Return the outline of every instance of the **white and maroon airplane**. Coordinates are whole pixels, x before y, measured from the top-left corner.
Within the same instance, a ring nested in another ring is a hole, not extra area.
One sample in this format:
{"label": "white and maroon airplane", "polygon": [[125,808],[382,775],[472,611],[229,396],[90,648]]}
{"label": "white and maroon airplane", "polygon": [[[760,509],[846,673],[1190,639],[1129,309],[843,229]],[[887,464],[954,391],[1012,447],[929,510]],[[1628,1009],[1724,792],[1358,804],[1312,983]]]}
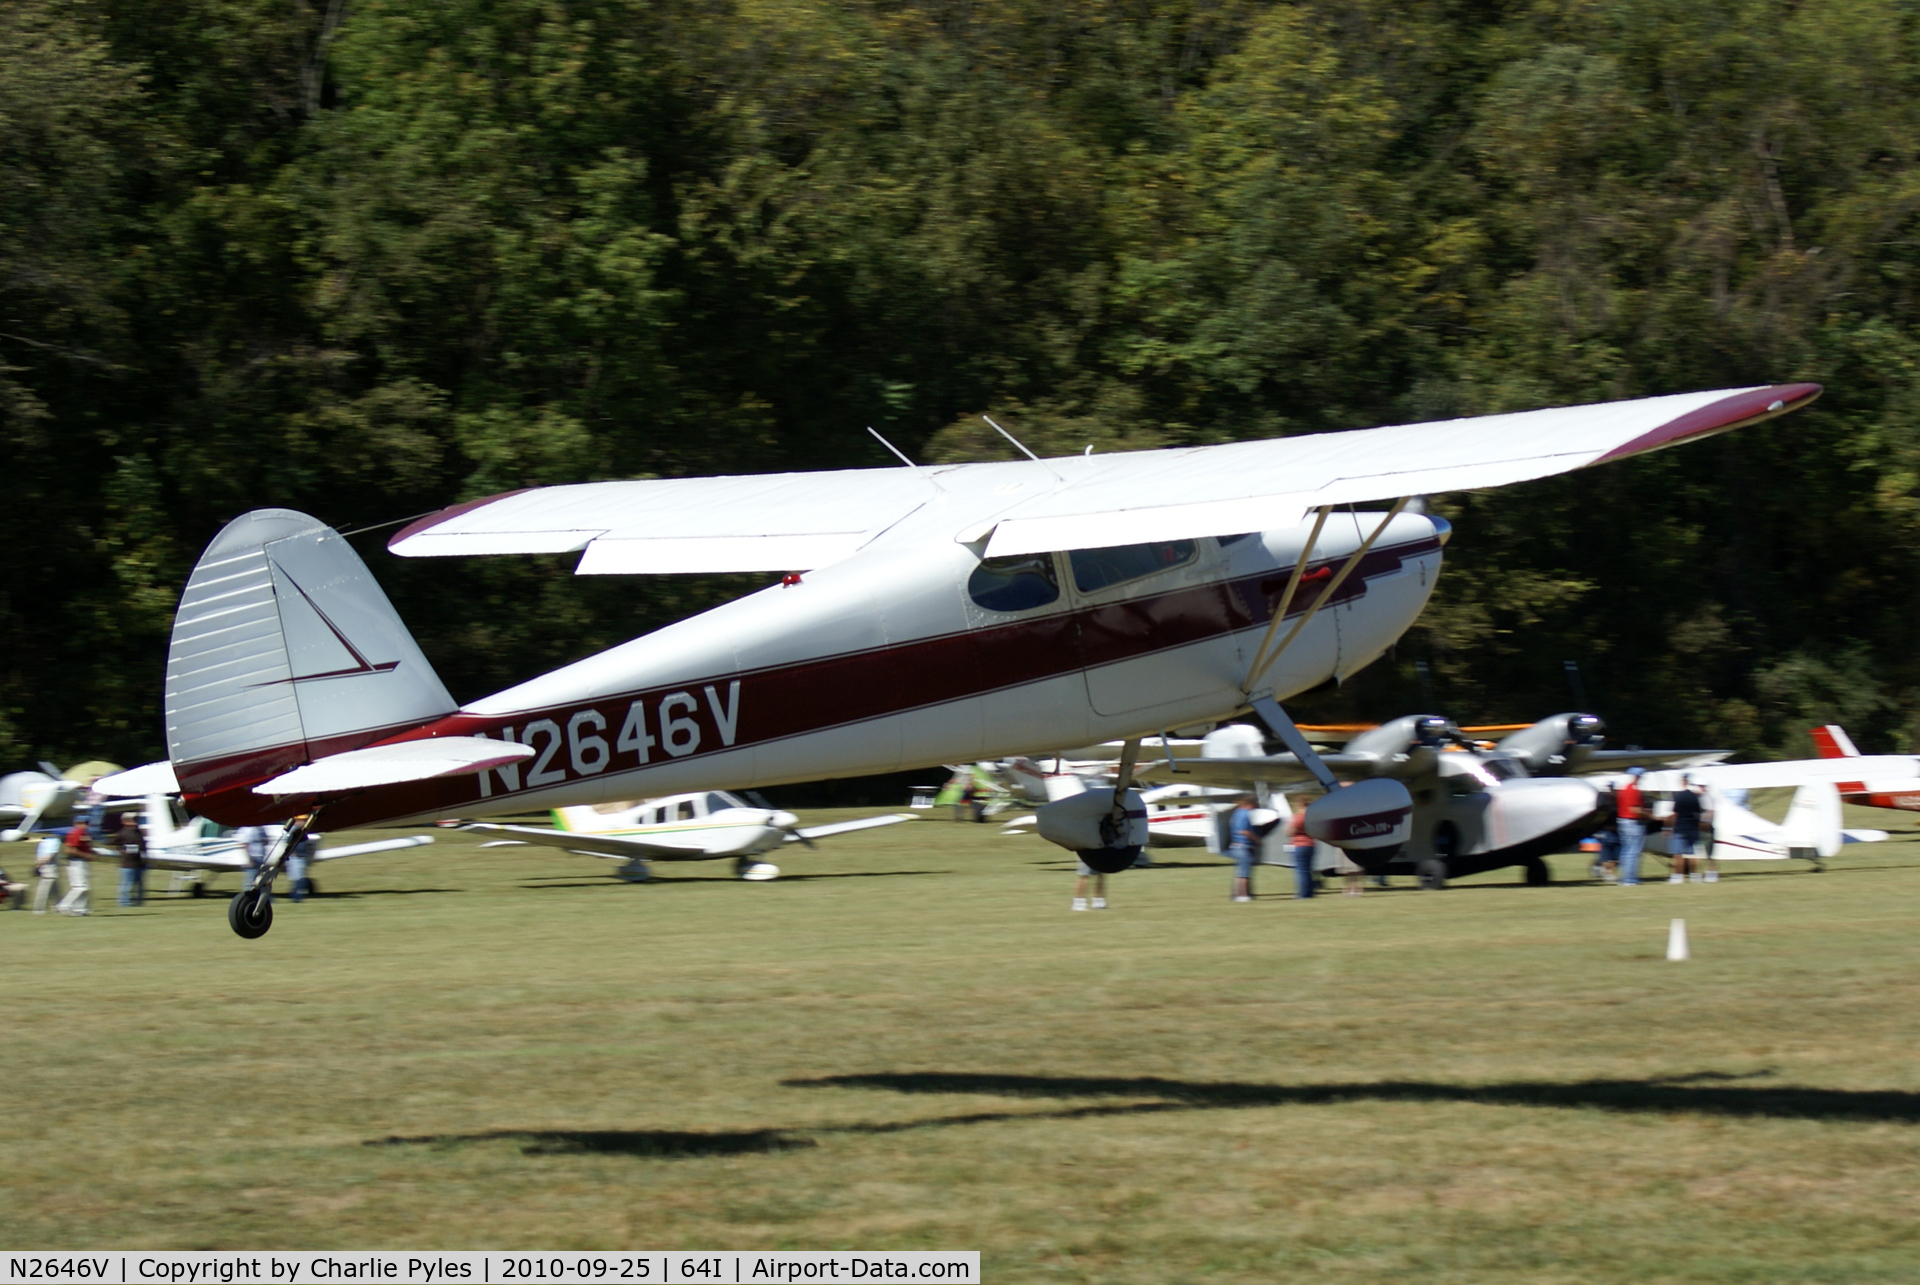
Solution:
{"label": "white and maroon airplane", "polygon": [[[1893,810],[1920,811],[1920,780],[1895,780],[1880,782],[1864,778],[1864,773],[1836,786],[1842,802]],[[1863,759],[1862,755],[1841,725],[1825,725],[1810,730],[1820,759]]]}
{"label": "white and maroon airplane", "polygon": [[[1320,761],[1277,702],[1370,664],[1412,624],[1435,585],[1448,524],[1407,508],[1411,496],[1508,485],[1653,451],[1772,418],[1811,403],[1820,386],[1798,383],[1204,447],[951,466],[593,483],[514,492],[456,505],[401,530],[388,547],[405,557],[579,552],[579,575],[784,571],[781,583],[468,705],[456,706],[357,555],[335,531],[307,515],[268,508],[237,517],[209,545],[187,583],[173,627],[164,696],[168,753],[190,807],[227,825],[287,821],[268,871],[307,826],[341,829],[856,775],[1015,754],[1035,745],[1087,744],[1254,712],[1311,767]],[[1131,787],[1137,743],[1124,752],[1115,783],[1042,808],[1040,833],[1108,869],[1130,866],[1145,838],[1144,807]],[[1328,793],[1306,809],[1310,834],[1359,851],[1405,842],[1412,802],[1399,781],[1381,778],[1341,789],[1323,764],[1313,776]],[[255,938],[271,925],[271,874],[229,909],[234,931]],[[1353,512],[1353,505],[1395,500],[1384,513]]]}

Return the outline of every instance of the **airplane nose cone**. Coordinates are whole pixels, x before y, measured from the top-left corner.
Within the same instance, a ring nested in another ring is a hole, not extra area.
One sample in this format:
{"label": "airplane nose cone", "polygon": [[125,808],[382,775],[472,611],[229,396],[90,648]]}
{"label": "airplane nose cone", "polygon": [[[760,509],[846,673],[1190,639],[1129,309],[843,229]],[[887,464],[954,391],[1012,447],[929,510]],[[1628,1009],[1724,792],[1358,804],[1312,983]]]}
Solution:
{"label": "airplane nose cone", "polygon": [[799,819],[796,814],[786,811],[777,811],[770,814],[769,823],[784,830],[797,826]]}

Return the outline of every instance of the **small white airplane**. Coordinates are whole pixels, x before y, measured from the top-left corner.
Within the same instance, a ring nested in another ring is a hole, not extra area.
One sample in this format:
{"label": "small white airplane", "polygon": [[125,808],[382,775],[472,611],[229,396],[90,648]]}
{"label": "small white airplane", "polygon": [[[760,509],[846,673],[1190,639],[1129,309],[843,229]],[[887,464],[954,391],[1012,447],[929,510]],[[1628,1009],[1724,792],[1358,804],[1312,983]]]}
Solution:
{"label": "small white airplane", "polygon": [[652,877],[649,861],[692,861],[732,859],[739,879],[762,882],[779,877],[779,867],[756,859],[761,854],[794,842],[810,846],[817,839],[916,820],[911,814],[893,814],[801,829],[794,813],[753,805],[726,791],[703,791],[635,802],[555,808],[553,828],[479,822],[466,824],[465,829],[514,836],[484,845],[488,847],[533,844],[624,862],[615,876],[631,882],[648,882]]}
{"label": "small white airplane", "polygon": [[[1843,802],[1891,810],[1920,811],[1920,780],[1877,782],[1858,775],[1837,786]],[[1824,725],[1810,731],[1821,759],[1863,761],[1867,756],[1862,755],[1846,731],[1840,725]]]}
{"label": "small white airplane", "polygon": [[[158,762],[97,779],[92,786],[116,811],[130,811],[138,806],[148,867],[173,873],[168,891],[202,897],[215,877],[227,873],[244,875],[252,868],[245,840],[209,819],[190,817],[171,791],[175,785],[169,763]],[[367,854],[431,845],[432,836],[411,836],[316,850],[314,863]],[[318,884],[309,873],[306,893],[318,893]]]}
{"label": "small white airplane", "polygon": [[[1708,786],[1706,803],[1712,813],[1710,854],[1697,854],[1718,861],[1806,859],[1817,871],[1846,844],[1880,842],[1890,838],[1884,830],[1842,828],[1841,793],[1832,781],[1805,783],[1796,789],[1783,822],[1777,823],[1765,820],[1728,796],[1729,791],[1743,791],[1745,786]],[[1647,836],[1645,850],[1667,856],[1670,831],[1664,828]],[[1670,801],[1656,805],[1655,817],[1665,821],[1673,813]]]}
{"label": "small white airplane", "polygon": [[1113,783],[1042,807],[1039,832],[1099,869],[1125,869],[1146,839],[1146,809],[1132,783],[1141,734],[1257,714],[1329,791],[1307,807],[1307,833],[1354,851],[1397,849],[1408,836],[1413,803],[1403,783],[1382,777],[1340,788],[1279,702],[1372,663],[1412,624],[1432,591],[1450,526],[1413,503],[1418,496],[1509,485],[1654,451],[1774,418],[1813,402],[1820,386],[1796,383],[1211,446],[945,466],[732,477],[613,481],[521,491],[458,504],[403,528],[387,547],[405,557],[579,553],[578,574],[784,573],[778,584],[462,707],[452,699],[355,552],[333,528],[305,514],[268,508],[237,517],[210,543],[184,587],[170,641],[164,703],[167,748],[189,808],[229,825],[287,822],[262,881],[229,907],[234,932],[256,938],[271,927],[271,873],[307,827],[342,829],[858,775],[1009,756],[1036,745],[1127,740]]}
{"label": "small white airplane", "polygon": [[39,771],[13,773],[0,778],[0,822],[11,822],[11,826],[0,833],[0,842],[11,842],[61,829],[71,824],[74,809],[85,800],[89,786],[101,773],[118,771],[117,766],[103,762],[86,762],[63,772],[51,763],[41,762]]}

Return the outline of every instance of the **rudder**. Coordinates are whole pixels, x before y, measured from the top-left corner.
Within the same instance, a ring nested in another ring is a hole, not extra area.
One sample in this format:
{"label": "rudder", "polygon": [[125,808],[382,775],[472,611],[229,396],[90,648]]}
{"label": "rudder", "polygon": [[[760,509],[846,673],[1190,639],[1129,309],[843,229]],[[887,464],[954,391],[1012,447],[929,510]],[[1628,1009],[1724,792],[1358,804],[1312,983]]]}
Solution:
{"label": "rudder", "polygon": [[191,574],[177,610],[168,655],[164,705],[168,752],[183,791],[190,796],[257,780],[432,720],[453,711],[455,704],[359,557],[333,529],[307,515],[285,509],[262,509],[233,520],[209,545]]}

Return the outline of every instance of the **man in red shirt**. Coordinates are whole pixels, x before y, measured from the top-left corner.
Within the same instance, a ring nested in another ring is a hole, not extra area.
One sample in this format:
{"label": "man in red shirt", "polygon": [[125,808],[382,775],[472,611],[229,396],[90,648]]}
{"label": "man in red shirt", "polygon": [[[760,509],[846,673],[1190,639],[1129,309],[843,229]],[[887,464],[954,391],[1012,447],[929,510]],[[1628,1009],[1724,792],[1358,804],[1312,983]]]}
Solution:
{"label": "man in red shirt", "polygon": [[84,820],[77,819],[63,839],[63,851],[66,857],[69,891],[56,906],[56,911],[63,915],[82,916],[90,914],[90,881],[88,867],[92,857],[88,828]]}
{"label": "man in red shirt", "polygon": [[1645,837],[1645,821],[1646,811],[1638,779],[1646,769],[1639,767],[1628,768],[1628,780],[1616,791],[1616,813],[1619,838],[1619,885],[1634,886],[1639,884],[1639,863]]}

